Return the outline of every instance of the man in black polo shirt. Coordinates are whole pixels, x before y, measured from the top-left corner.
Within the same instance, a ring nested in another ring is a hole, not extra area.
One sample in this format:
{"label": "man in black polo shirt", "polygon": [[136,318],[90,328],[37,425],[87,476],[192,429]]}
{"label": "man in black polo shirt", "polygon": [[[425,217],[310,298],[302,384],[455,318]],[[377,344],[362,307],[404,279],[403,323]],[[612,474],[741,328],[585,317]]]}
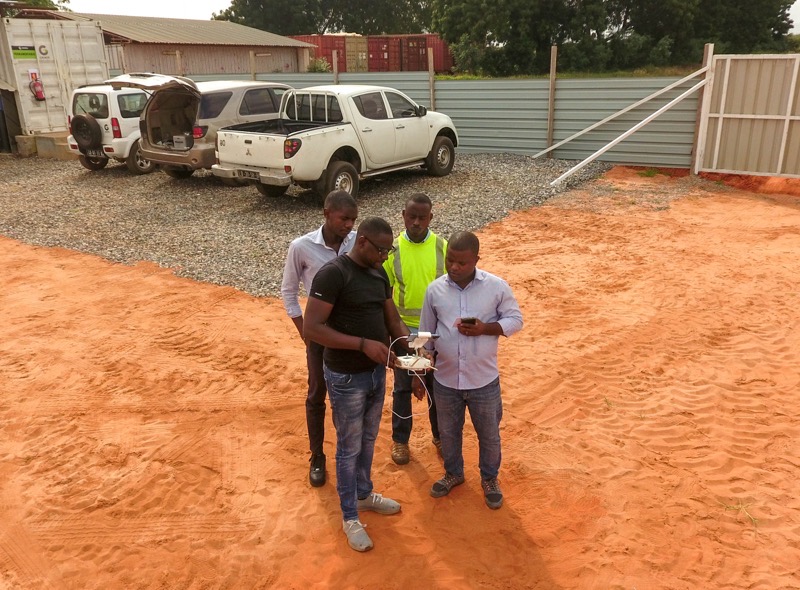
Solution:
{"label": "man in black polo shirt", "polygon": [[388,279],[382,265],[392,250],[393,234],[391,226],[384,219],[373,217],[364,220],[359,226],[354,246],[350,252],[325,264],[314,277],[309,295],[304,326],[304,337],[324,345],[324,371],[337,437],[336,464],[337,486],[343,517],[343,525],[350,547],[358,551],[367,551],[374,546],[358,517],[358,510],[372,510],[382,514],[394,514],[400,511],[399,503],[374,492],[371,475],[374,447],[379,428],[385,392],[386,365],[394,366],[395,358],[389,347],[391,338],[407,336],[409,331],[401,319],[393,301]]}

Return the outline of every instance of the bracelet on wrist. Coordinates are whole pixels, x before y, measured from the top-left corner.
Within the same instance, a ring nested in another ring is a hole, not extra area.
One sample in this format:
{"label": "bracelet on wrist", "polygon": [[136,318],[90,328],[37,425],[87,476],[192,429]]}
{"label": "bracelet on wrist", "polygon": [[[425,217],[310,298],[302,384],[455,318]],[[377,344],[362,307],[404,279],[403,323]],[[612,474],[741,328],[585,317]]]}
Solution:
{"label": "bracelet on wrist", "polygon": [[360,338],[359,349],[358,347],[359,352],[363,352],[365,340],[364,336]]}

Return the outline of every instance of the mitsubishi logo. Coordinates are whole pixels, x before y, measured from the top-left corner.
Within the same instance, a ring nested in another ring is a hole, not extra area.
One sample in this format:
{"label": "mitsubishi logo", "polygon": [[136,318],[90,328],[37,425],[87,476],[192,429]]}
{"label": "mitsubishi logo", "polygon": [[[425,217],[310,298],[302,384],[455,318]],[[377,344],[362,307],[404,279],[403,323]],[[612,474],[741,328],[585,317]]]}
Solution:
{"label": "mitsubishi logo", "polygon": [[249,148],[247,148],[246,152],[246,156],[251,156],[251,153]]}

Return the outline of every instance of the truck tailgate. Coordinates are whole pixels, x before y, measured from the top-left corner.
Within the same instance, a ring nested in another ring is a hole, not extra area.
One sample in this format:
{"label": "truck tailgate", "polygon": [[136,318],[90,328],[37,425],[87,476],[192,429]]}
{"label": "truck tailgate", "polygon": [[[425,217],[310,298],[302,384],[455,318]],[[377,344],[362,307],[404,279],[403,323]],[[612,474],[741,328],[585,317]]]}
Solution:
{"label": "truck tailgate", "polygon": [[221,166],[241,166],[251,168],[276,168],[283,169],[284,161],[284,141],[287,136],[280,134],[269,134],[220,130],[218,134],[218,156]]}

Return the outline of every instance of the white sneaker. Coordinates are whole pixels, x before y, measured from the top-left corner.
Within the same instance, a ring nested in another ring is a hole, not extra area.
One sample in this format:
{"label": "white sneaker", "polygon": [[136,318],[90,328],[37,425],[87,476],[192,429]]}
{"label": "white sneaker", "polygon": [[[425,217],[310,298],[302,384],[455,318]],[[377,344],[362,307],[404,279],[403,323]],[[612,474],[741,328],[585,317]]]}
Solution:
{"label": "white sneaker", "polygon": [[380,514],[389,515],[398,513],[401,509],[401,505],[397,502],[389,498],[385,498],[380,494],[373,492],[366,498],[358,500],[357,507],[358,511],[364,511],[369,510],[374,511]]}
{"label": "white sneaker", "polygon": [[366,526],[357,519],[343,521],[343,529],[347,537],[349,546],[353,549],[360,552],[364,552],[373,548],[373,543],[364,529]]}

